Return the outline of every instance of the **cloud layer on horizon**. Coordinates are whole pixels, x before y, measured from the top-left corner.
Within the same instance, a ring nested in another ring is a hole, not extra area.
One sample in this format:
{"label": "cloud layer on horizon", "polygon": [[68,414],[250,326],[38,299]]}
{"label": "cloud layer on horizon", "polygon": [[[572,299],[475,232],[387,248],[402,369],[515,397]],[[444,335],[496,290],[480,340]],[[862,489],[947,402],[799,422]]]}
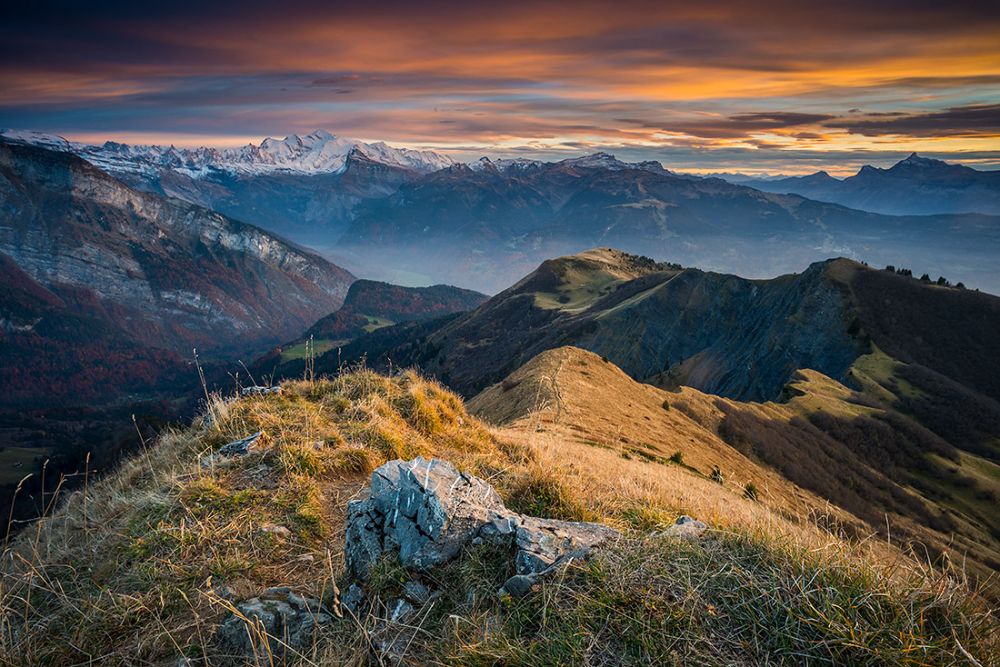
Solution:
{"label": "cloud layer on horizon", "polygon": [[591,149],[614,150],[635,158],[659,159],[669,167],[799,172],[834,165],[842,171],[914,151],[985,166],[1000,167],[1000,11],[993,2],[849,1],[834,4],[729,1],[702,7],[690,2],[465,3],[191,2],[185,0],[161,7],[111,2],[44,2],[11,10],[0,28],[0,126],[55,131],[74,138],[220,144],[323,128],[345,135],[444,150],[469,158],[482,154],[556,157]]}

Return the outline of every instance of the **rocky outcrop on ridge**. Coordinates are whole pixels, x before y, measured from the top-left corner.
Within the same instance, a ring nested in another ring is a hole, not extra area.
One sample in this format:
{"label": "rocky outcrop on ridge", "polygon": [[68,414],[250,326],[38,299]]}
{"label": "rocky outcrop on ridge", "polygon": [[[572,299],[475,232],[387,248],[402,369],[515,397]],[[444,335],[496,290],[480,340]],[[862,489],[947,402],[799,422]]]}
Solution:
{"label": "rocky outcrop on ridge", "polygon": [[369,498],[349,502],[345,552],[349,575],[364,581],[372,564],[388,554],[398,554],[401,566],[412,571],[424,571],[452,560],[466,545],[486,542],[511,547],[515,576],[534,577],[543,575],[568,559],[585,557],[591,549],[616,537],[617,531],[595,523],[561,521],[525,516],[507,509],[497,492],[483,480],[459,471],[448,461],[419,457],[410,461],[393,460],[373,472]]}

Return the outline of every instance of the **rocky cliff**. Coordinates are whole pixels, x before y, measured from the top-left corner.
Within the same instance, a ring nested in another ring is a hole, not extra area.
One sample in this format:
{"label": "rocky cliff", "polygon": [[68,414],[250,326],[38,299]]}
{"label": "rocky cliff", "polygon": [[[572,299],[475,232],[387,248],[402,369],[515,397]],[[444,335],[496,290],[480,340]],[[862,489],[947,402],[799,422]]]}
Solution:
{"label": "rocky cliff", "polygon": [[23,145],[0,143],[0,250],[42,286],[71,287],[91,292],[97,301],[129,309],[133,315],[118,324],[137,339],[163,347],[188,350],[193,343],[206,348],[250,347],[290,338],[341,304],[353,277],[335,265],[262,230],[199,207],[131,189],[76,156]]}

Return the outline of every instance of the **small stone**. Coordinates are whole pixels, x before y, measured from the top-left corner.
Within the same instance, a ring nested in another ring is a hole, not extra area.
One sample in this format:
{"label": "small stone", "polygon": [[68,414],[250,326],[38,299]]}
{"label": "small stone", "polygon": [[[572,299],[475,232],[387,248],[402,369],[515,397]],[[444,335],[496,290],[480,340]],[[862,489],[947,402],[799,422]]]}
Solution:
{"label": "small stone", "polygon": [[292,531],[283,525],[270,524],[266,524],[259,529],[265,533],[270,534],[282,539],[287,540],[292,537]]}
{"label": "small stone", "polygon": [[708,526],[703,522],[686,515],[681,515],[675,522],[675,523],[660,533],[661,536],[674,537],[685,539],[697,539],[707,530]]}
{"label": "small stone", "polygon": [[265,395],[281,393],[282,390],[280,386],[271,386],[267,387],[261,386],[252,386],[243,388],[241,394],[243,396]]}
{"label": "small stone", "polygon": [[348,612],[353,615],[357,616],[365,599],[365,594],[362,588],[356,584],[352,583],[341,598],[341,606],[343,610]]}
{"label": "small stone", "polygon": [[501,594],[506,593],[515,598],[520,598],[530,593],[537,582],[534,577],[528,575],[518,574],[509,578],[505,583],[501,589]]}
{"label": "small stone", "polygon": [[404,599],[396,599],[390,606],[390,613],[389,620],[395,623],[404,621],[408,617],[415,611],[415,607]]}
{"label": "small stone", "polygon": [[217,629],[220,642],[240,655],[250,657],[260,655],[285,656],[286,647],[295,650],[307,646],[317,626],[329,623],[332,618],[319,601],[296,594],[286,587],[269,588],[260,596],[235,604],[241,616],[231,613]]}
{"label": "small stone", "polygon": [[264,434],[261,430],[249,436],[232,442],[225,445],[218,450],[217,454],[224,456],[244,456],[248,454],[251,447],[254,446],[258,439]]}
{"label": "small stone", "polygon": [[217,596],[228,601],[232,601],[236,599],[236,595],[234,590],[230,586],[224,585],[215,589],[214,591]]}
{"label": "small stone", "polygon": [[404,586],[404,594],[405,598],[414,604],[418,605],[422,605],[430,599],[431,595],[430,589],[425,585],[416,581],[408,581]]}

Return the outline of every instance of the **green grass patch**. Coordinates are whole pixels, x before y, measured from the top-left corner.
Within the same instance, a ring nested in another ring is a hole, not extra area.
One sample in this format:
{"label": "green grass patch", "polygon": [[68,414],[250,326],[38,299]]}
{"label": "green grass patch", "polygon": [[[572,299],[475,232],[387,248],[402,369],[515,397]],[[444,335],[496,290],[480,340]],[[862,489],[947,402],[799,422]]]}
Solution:
{"label": "green grass patch", "polygon": [[[281,361],[289,361],[307,358],[307,349],[309,345],[309,341],[303,341],[282,349],[281,356]],[[331,350],[344,343],[344,341],[324,339],[312,340],[313,353],[317,357]]]}
{"label": "green grass patch", "polygon": [[46,448],[22,447],[13,447],[7,446],[0,453],[0,484],[16,483],[27,475],[36,471],[38,467],[38,462],[43,460],[50,455],[52,449]]}
{"label": "green grass patch", "polygon": [[369,315],[364,315],[369,322],[363,327],[365,331],[369,333],[378,329],[393,325],[396,322],[385,318]]}

